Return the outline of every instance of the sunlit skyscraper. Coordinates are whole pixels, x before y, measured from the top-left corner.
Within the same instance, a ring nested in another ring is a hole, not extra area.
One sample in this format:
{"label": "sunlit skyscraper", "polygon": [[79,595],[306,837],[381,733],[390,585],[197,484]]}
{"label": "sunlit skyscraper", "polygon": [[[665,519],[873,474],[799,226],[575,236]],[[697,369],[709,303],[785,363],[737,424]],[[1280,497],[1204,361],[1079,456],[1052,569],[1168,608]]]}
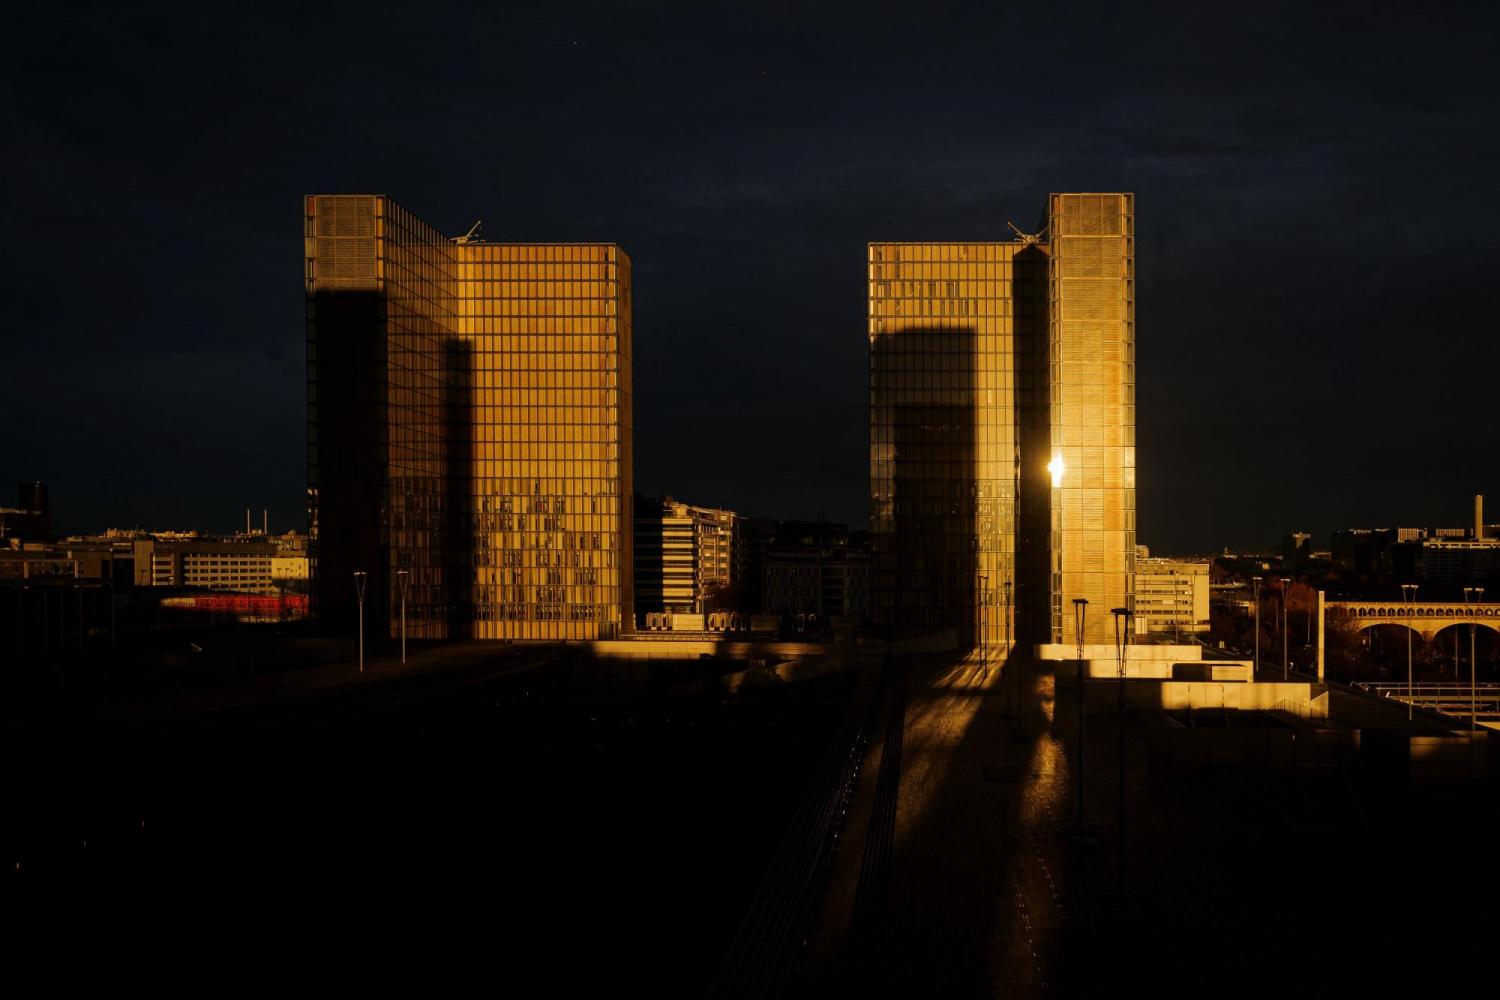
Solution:
{"label": "sunlit skyscraper", "polygon": [[1042,231],[1010,241],[989,243],[872,243],[868,249],[869,286],[872,614],[876,626],[898,637],[955,629],[961,641],[1003,647],[1010,642],[1073,642],[1073,598],[1089,599],[1088,639],[1103,642],[1111,636],[1110,608],[1130,606],[1134,539],[1134,435],[1133,196],[1125,194],[1051,195]]}
{"label": "sunlit skyscraper", "polygon": [[351,621],[356,611],[355,572],[366,573],[365,613],[378,629],[395,635],[404,590],[408,635],[431,638],[585,639],[617,635],[631,620],[631,281],[629,257],[614,244],[518,244],[445,237],[384,196],[319,194],[305,199],[308,342],[309,510],[316,613],[335,628]]}

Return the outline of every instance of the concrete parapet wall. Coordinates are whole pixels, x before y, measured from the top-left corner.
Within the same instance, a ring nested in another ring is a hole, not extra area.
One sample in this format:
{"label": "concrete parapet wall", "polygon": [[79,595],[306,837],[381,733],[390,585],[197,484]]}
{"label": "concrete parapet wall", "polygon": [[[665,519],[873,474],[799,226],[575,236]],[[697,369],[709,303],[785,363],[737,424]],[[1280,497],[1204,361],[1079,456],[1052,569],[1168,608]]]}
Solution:
{"label": "concrete parapet wall", "polygon": [[890,649],[897,653],[909,653],[940,652],[954,650],[959,647],[957,632],[950,629],[920,636],[912,636],[894,640],[890,644]]}
{"label": "concrete parapet wall", "polygon": [[[1202,660],[1203,647],[1195,644],[1170,645],[1166,644],[1142,644],[1125,646],[1125,657],[1128,663],[1162,660],[1180,662]],[[1077,647],[1063,644],[1037,644],[1036,657],[1041,660],[1058,660],[1075,661],[1077,657]],[[1117,650],[1113,644],[1084,644],[1084,660],[1108,661],[1112,665],[1116,662]]]}
{"label": "concrete parapet wall", "polygon": [[697,639],[636,638],[592,641],[581,644],[592,654],[602,659],[649,659],[653,660],[696,659],[705,656],[734,659],[764,659],[781,660],[826,655],[839,651],[839,646],[827,643]]}
{"label": "concrete parapet wall", "polygon": [[1417,735],[1385,730],[1369,729],[1364,732],[1365,750],[1363,762],[1368,772],[1386,780],[1394,779],[1414,786],[1455,784],[1484,778],[1489,774],[1493,750],[1488,731],[1456,732],[1445,735]]}
{"label": "concrete parapet wall", "polygon": [[1150,770],[1153,774],[1213,767],[1239,767],[1286,769],[1305,764],[1327,765],[1352,761],[1360,750],[1361,736],[1358,730],[1289,729],[1249,728],[1208,728],[1154,729],[1149,735]]}
{"label": "concrete parapet wall", "polygon": [[1410,781],[1415,784],[1438,784],[1463,781],[1487,776],[1489,763],[1488,732],[1481,730],[1474,733],[1456,733],[1451,736],[1411,736],[1409,744]]}
{"label": "concrete parapet wall", "polygon": [[[1248,682],[1254,677],[1250,661],[1199,661],[1177,662],[1166,660],[1144,661],[1126,661],[1126,675],[1129,680]],[[1118,664],[1113,660],[1096,660],[1084,660],[1086,678],[1093,680],[1108,680],[1118,678]],[[1061,688],[1076,686],[1077,660],[1055,662],[1056,681]]]}
{"label": "concrete parapet wall", "polygon": [[[1181,711],[1192,709],[1220,709],[1240,711],[1263,711],[1282,710],[1304,718],[1327,718],[1329,714],[1329,698],[1326,686],[1307,682],[1277,682],[1249,684],[1232,681],[1182,681],[1143,679],[1130,679],[1125,682],[1126,703],[1131,709]],[[1116,709],[1118,696],[1117,681],[1091,680],[1085,686],[1085,709],[1088,714],[1100,715],[1112,714]]]}

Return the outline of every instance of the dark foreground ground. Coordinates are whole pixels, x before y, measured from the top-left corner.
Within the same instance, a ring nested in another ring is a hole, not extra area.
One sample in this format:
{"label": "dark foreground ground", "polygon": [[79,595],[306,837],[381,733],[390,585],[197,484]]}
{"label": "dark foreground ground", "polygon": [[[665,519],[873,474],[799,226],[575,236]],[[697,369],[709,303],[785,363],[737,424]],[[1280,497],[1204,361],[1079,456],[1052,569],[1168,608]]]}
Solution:
{"label": "dark foreground ground", "polygon": [[[662,670],[590,662],[544,647],[458,646],[424,651],[407,671],[384,659],[361,678],[346,664],[311,666],[141,701],[7,719],[5,734],[6,953],[14,981],[200,992],[237,988],[490,989],[505,995],[701,995],[847,997],[1208,996],[1373,996],[1493,991],[1500,820],[1495,778],[1412,782],[1391,752],[1405,713],[1341,692],[1334,714],[1361,732],[1362,750],[1334,764],[1229,763],[1162,753],[1162,739],[1185,721],[1136,711],[1126,716],[1124,880],[1119,835],[1119,731],[1112,716],[1090,717],[1084,736],[1085,833],[1073,829],[1079,745],[1075,695],[1057,688],[1051,668],[1016,661],[1019,692],[960,657],[862,657],[864,676],[840,675],[729,696],[699,679],[723,667],[693,663]],[[855,730],[852,788],[824,845],[787,853],[836,747]],[[770,878],[815,855],[828,864],[803,882]],[[1276,722],[1208,717],[1185,720],[1200,731]]]}
{"label": "dark foreground ground", "polygon": [[[1051,667],[1018,662],[1023,692],[1019,716],[1005,712],[1007,696],[995,676],[957,658],[911,658],[897,664],[895,724],[873,742],[865,810],[856,807],[832,888],[814,931],[809,956],[791,980],[792,995],[995,997],[1123,995],[1217,997],[1452,995],[1466,989],[1493,994],[1500,886],[1500,813],[1492,780],[1410,783],[1382,749],[1381,728],[1399,729],[1405,712],[1338,703],[1334,709],[1363,727],[1364,752],[1337,766],[1215,762],[1206,758],[1165,761],[1153,747],[1170,724],[1160,714],[1130,713],[1125,730],[1125,828],[1123,869],[1119,832],[1119,732],[1114,717],[1090,717],[1084,730],[1085,835],[1074,834],[1078,738],[1076,694],[1056,689]],[[1238,728],[1272,721],[1241,717],[1227,723]]]}
{"label": "dark foreground ground", "polygon": [[[549,659],[545,652],[518,646],[401,677],[392,669],[320,683],[312,671],[250,690],[200,693],[186,702],[6,722],[6,947],[16,970],[44,971],[50,983],[219,992],[232,987],[483,989],[514,995],[605,993],[638,984],[661,996],[704,994],[853,687],[847,676],[726,700],[683,684],[614,691],[588,663]],[[325,678],[348,669],[319,667]]]}

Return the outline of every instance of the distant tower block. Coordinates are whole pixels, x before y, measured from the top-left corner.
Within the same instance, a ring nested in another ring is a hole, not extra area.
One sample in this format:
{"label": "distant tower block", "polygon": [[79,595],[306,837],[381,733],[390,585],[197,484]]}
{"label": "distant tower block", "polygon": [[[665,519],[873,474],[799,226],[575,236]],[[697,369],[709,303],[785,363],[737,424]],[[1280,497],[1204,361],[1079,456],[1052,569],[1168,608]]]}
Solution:
{"label": "distant tower block", "polygon": [[18,507],[23,510],[36,512],[45,514],[50,512],[47,483],[39,481],[20,481],[18,485]]}

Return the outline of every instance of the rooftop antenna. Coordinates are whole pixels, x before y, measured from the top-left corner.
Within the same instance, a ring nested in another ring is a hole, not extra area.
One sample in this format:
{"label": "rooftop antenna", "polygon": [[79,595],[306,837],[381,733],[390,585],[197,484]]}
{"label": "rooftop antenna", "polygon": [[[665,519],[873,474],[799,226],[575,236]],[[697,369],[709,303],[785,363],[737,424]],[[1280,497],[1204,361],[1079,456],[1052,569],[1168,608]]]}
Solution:
{"label": "rooftop antenna", "polygon": [[455,244],[466,244],[480,240],[479,234],[482,224],[482,220],[476,220],[468,232],[461,236],[451,238],[451,242]]}
{"label": "rooftop antenna", "polygon": [[1007,221],[1007,226],[1016,236],[1019,242],[1026,246],[1030,246],[1038,244],[1047,232],[1048,227],[1043,227],[1043,229],[1034,234],[1028,233],[1021,230],[1012,222]]}

